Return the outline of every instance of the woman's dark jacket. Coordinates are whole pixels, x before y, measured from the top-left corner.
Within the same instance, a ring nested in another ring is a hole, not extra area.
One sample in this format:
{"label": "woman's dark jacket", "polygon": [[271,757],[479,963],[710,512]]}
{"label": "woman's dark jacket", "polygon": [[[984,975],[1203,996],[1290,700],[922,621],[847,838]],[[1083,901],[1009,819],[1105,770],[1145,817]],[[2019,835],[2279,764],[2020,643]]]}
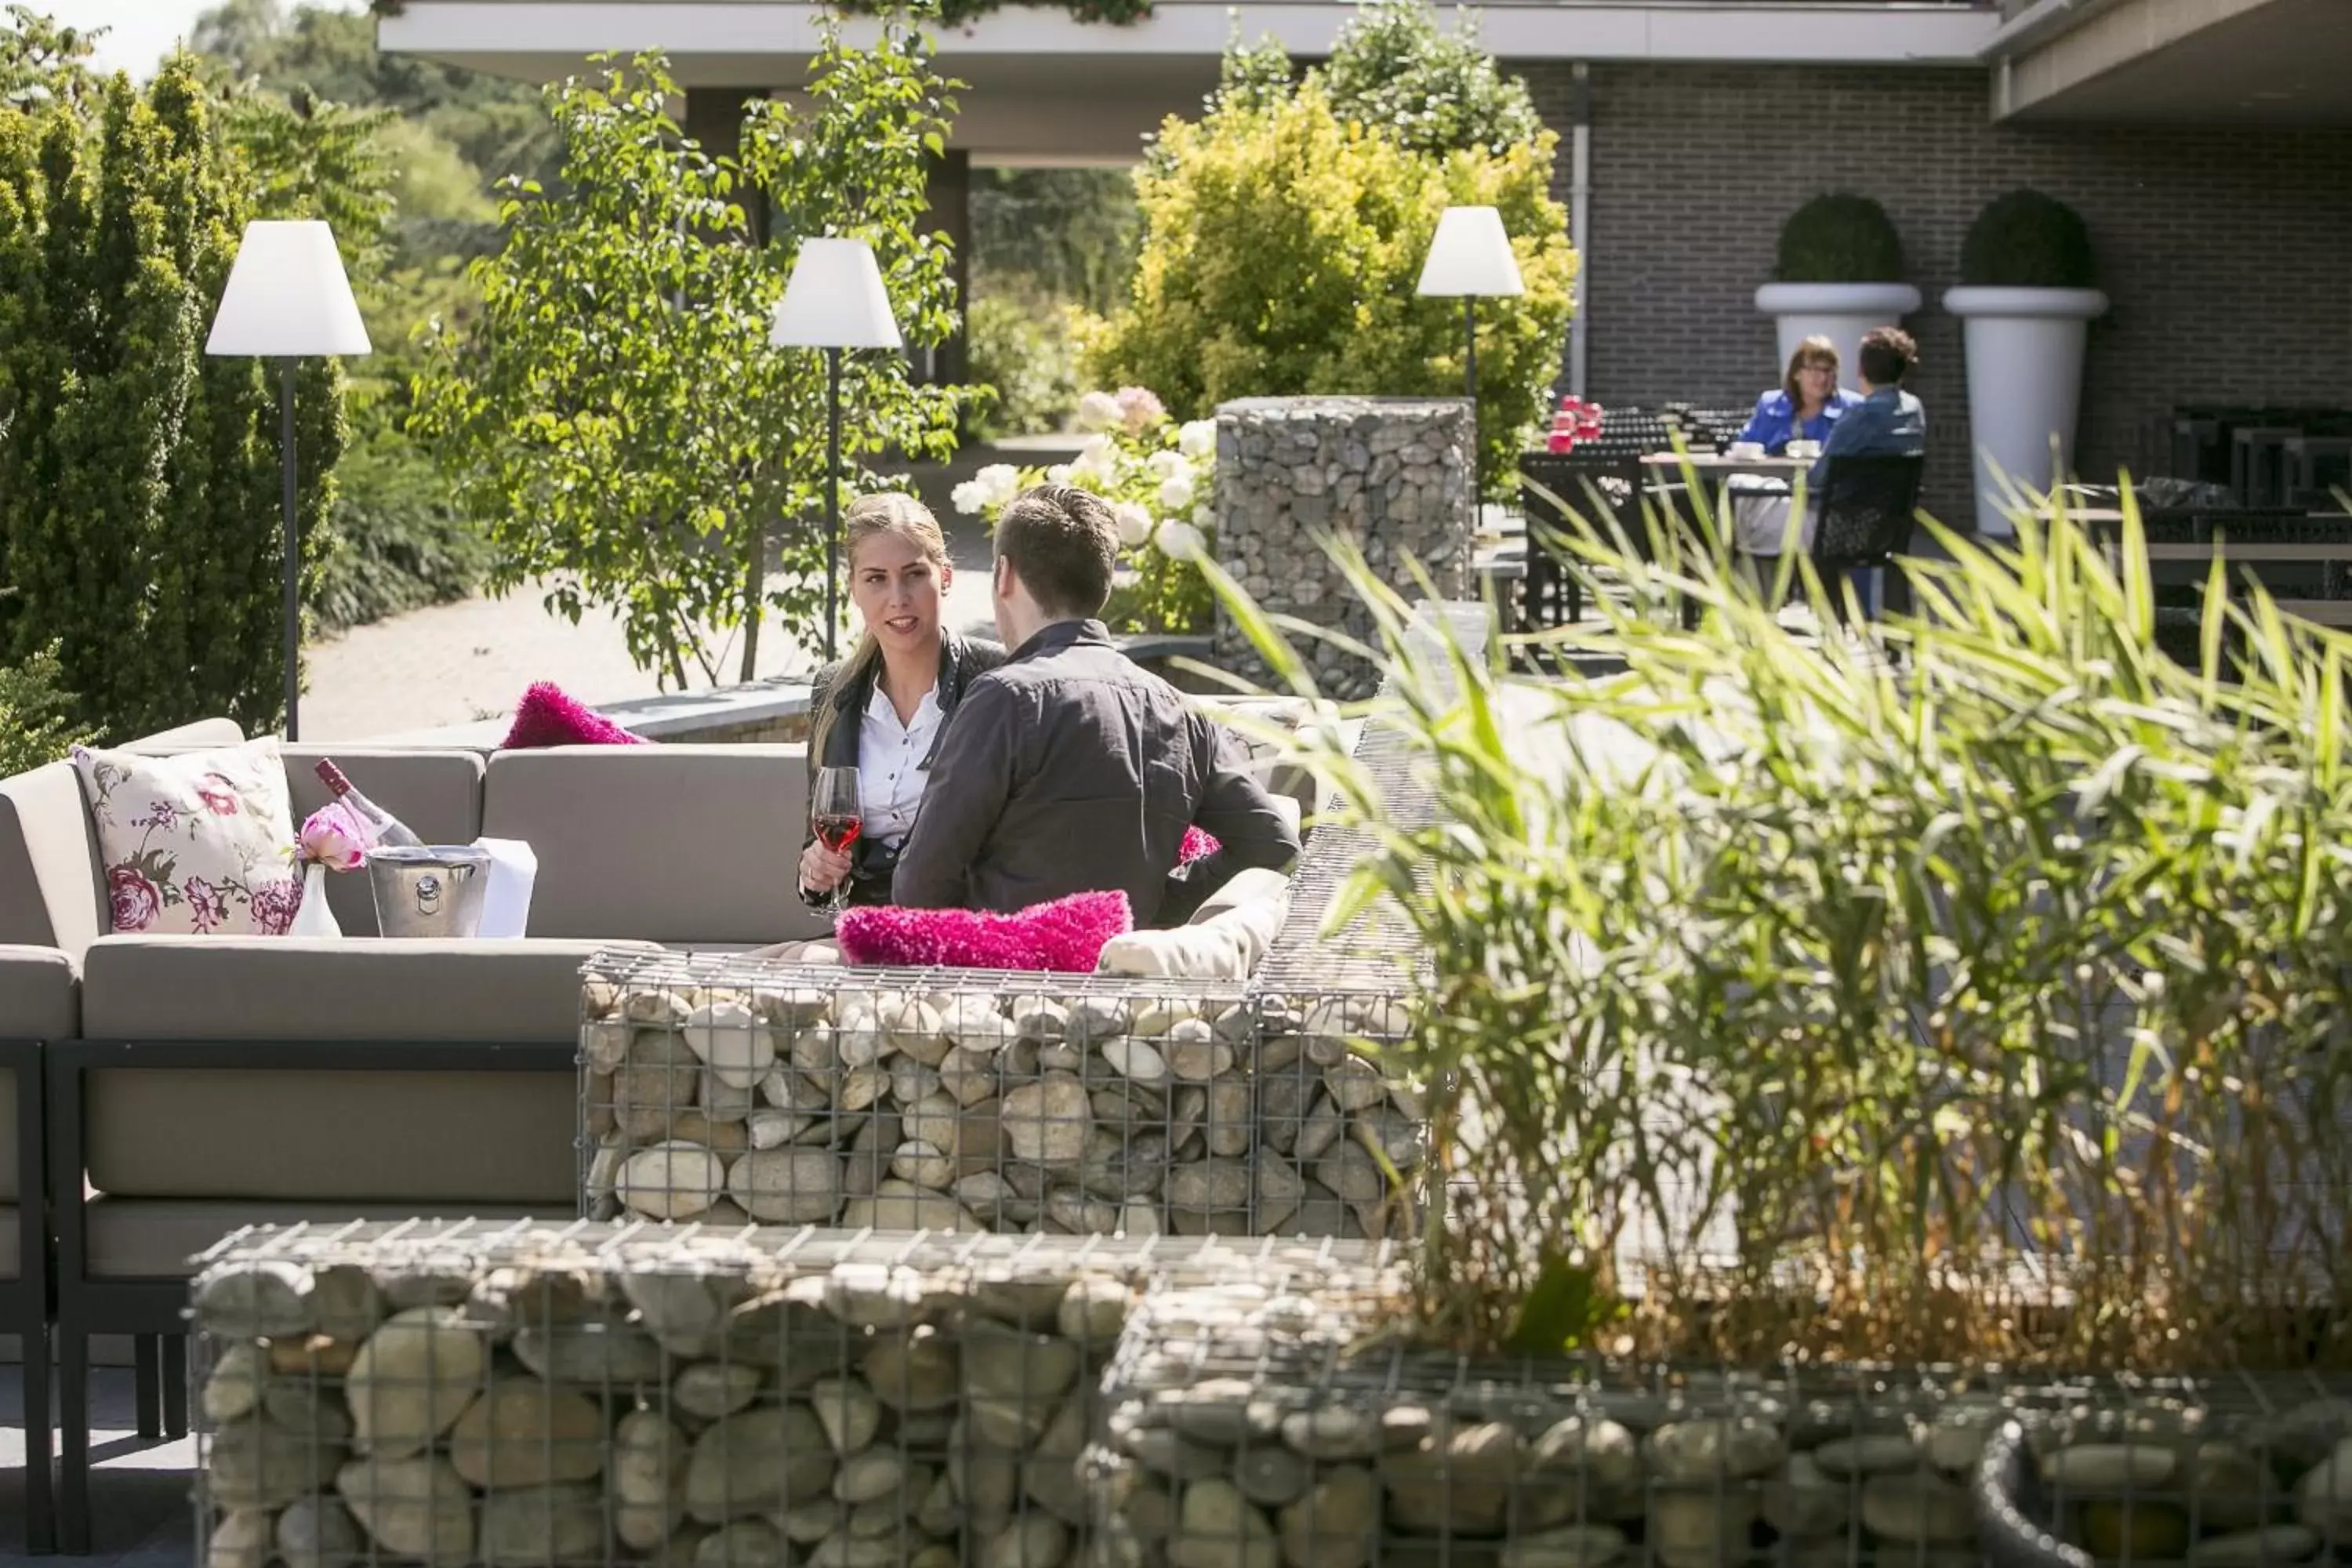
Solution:
{"label": "woman's dark jacket", "polygon": [[[824,712],[828,704],[835,710],[821,757],[813,746],[808,760],[809,800],[814,801],[816,773],[821,766],[857,766],[863,717],[871,700],[881,663],[877,659],[863,677],[842,683],[846,660],[824,668],[813,680],[810,709],[813,717]],[[957,707],[973,681],[1005,662],[1005,650],[995,642],[944,633],[936,696],[942,721],[920,768],[927,771]],[[861,837],[853,847],[849,902],[854,905],[889,903],[897,848]],[[814,839],[813,826],[804,826],[803,848]]]}

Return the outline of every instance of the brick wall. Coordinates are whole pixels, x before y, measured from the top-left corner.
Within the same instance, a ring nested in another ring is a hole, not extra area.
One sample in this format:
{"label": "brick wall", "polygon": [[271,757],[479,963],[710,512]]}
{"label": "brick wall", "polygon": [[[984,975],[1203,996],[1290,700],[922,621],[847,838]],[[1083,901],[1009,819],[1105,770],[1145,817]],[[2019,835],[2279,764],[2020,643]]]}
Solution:
{"label": "brick wall", "polygon": [[[1828,189],[1854,189],[1882,201],[1896,224],[1926,307],[1910,320],[1924,362],[1914,385],[1928,407],[1932,440],[1927,502],[1946,517],[1966,516],[1969,447],[1959,322],[1937,310],[1969,221],[1992,195],[2029,183],[2074,205],[2089,226],[2111,312],[2091,327],[2076,466],[2087,477],[2140,458],[2147,423],[2179,403],[2223,401],[2352,405],[2352,131],[2242,127],[1993,124],[1985,74],[1966,68],[1592,65],[1591,240],[1587,258],[1588,392],[1604,404],[1741,404],[1778,380],[1771,323],[1753,310],[1753,289],[1768,279],[1780,223],[1806,197]],[[1517,66],[1564,138],[1570,82],[1567,66]],[[1562,143],[1558,195],[1567,200],[1569,161]]]}

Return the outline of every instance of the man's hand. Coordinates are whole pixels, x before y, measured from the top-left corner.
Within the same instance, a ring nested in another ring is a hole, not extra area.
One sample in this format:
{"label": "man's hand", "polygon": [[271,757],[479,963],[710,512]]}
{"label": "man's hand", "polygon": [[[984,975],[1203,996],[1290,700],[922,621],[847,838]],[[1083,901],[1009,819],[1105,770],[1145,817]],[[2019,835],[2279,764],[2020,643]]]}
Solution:
{"label": "man's hand", "polygon": [[813,841],[804,849],[800,862],[799,878],[802,887],[813,895],[829,894],[849,877],[852,860],[846,853],[827,848],[822,842]]}

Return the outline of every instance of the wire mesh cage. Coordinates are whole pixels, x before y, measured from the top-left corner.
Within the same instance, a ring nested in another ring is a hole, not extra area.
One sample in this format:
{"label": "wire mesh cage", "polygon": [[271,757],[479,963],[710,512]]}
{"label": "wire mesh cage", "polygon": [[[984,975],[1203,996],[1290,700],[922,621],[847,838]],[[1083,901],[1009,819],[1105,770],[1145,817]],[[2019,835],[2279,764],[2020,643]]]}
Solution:
{"label": "wire mesh cage", "polygon": [[707,1568],[951,1568],[960,1563],[1051,1568],[1083,1560],[1092,1511],[1078,1460],[1096,1429],[1100,1376],[1141,1290],[1159,1279],[1280,1279],[1302,1293],[1386,1265],[1371,1249],[1342,1244],[1045,1237],[892,1237],[813,1229],[726,1232],[700,1226],[509,1226],[416,1221],[239,1233],[206,1254],[193,1288],[200,1556],[215,1568],[315,1568],[385,1561],[581,1565],[647,1561]]}
{"label": "wire mesh cage", "polygon": [[1392,1224],[1398,1191],[1419,1163],[1422,1130],[1411,1089],[1388,1082],[1377,1062],[1406,1026],[1402,998],[1384,994],[1298,996],[1262,1007],[1237,984],[1079,975],[789,966],[758,959],[613,953],[590,963],[583,986],[579,1118],[583,1215],[914,1230],[1087,1234],[1368,1237]]}
{"label": "wire mesh cage", "polygon": [[[1377,1293],[1253,1294],[1228,1286],[1148,1290],[1104,1379],[1102,1426],[1088,1455],[1104,1558],[1180,1568],[1476,1564],[1505,1568],[1862,1564],[2077,1568],[2101,1563],[2291,1564],[2352,1545],[2352,1404],[2346,1385],[2303,1375],[2009,1381],[1995,1373],[1811,1366],[1756,1373],[1720,1368],[1645,1369],[1596,1360],[1479,1361],[1418,1349],[1384,1330],[1389,1308]],[[1985,1461],[2017,1425],[2017,1475]],[[2032,1528],[1997,1532],[2002,1500]]]}

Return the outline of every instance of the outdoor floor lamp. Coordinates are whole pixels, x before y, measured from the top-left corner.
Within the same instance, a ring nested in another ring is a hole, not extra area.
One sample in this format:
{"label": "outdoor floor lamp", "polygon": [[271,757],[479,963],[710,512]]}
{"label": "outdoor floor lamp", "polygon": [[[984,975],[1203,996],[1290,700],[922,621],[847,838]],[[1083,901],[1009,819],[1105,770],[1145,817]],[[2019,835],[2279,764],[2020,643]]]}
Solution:
{"label": "outdoor floor lamp", "polygon": [[769,338],[772,347],[818,347],[825,353],[828,387],[827,405],[825,656],[829,662],[836,656],[841,530],[840,467],[841,353],[846,349],[899,349],[902,341],[874,254],[866,241],[849,238],[818,237],[802,240],[784,296],[774,309]]}
{"label": "outdoor floor lamp", "polygon": [[1480,297],[1516,297],[1524,293],[1522,279],[1498,210],[1491,205],[1449,206],[1442,215],[1417,285],[1417,294],[1426,297],[1460,297],[1464,300],[1465,340],[1465,393],[1470,402],[1473,488],[1475,495],[1478,442],[1475,344],[1475,300]]}
{"label": "outdoor floor lamp", "polygon": [[286,740],[299,741],[300,542],[297,509],[295,382],[298,358],[310,355],[356,356],[373,350],[328,223],[322,221],[256,220],[247,226],[205,348],[207,355],[270,357],[279,363],[281,446]]}

